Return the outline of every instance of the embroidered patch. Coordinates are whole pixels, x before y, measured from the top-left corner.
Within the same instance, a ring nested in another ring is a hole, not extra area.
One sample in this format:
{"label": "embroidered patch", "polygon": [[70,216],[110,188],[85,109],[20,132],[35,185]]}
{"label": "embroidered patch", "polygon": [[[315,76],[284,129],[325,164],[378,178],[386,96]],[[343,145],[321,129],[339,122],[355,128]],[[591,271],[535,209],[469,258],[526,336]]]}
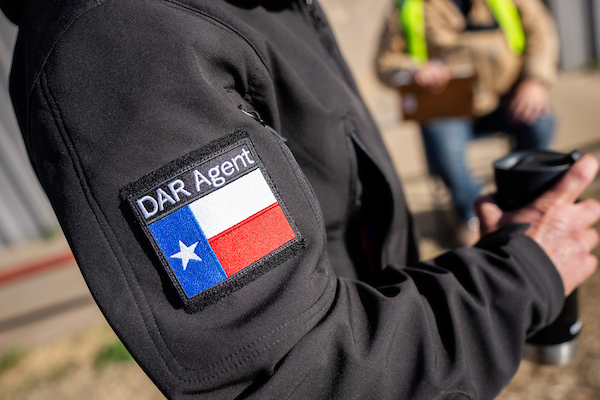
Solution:
{"label": "embroidered patch", "polygon": [[198,309],[236,290],[293,254],[301,241],[297,231],[263,166],[249,138],[236,134],[176,161],[128,186],[122,193],[142,226],[154,249],[186,305]]}

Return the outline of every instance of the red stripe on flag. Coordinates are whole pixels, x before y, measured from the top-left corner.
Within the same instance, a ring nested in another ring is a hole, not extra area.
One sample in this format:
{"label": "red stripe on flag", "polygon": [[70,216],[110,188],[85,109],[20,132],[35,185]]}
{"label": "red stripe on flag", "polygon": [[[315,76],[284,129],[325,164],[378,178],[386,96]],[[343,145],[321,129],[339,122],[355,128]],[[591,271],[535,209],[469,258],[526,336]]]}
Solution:
{"label": "red stripe on flag", "polygon": [[293,239],[295,235],[278,203],[275,203],[253,215],[245,220],[209,239],[209,243],[219,260],[227,275],[230,276],[263,257]]}

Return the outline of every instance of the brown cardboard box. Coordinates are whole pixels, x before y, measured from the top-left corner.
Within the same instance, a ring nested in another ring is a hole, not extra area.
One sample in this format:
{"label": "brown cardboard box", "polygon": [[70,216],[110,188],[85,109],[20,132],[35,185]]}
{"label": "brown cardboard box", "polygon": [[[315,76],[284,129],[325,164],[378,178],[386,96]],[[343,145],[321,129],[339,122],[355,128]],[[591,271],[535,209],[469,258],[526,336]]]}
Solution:
{"label": "brown cardboard box", "polygon": [[473,91],[475,83],[475,76],[462,77],[452,78],[444,90],[440,93],[434,93],[419,86],[414,82],[397,86],[400,93],[401,107],[404,120],[413,120],[419,122],[423,122],[431,119],[445,117],[469,117],[473,116]]}

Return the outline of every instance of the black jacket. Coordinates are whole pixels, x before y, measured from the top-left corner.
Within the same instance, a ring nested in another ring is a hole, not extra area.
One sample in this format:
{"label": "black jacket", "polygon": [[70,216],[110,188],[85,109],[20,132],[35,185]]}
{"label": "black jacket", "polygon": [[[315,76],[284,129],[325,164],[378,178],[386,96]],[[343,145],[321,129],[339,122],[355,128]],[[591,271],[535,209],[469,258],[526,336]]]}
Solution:
{"label": "black jacket", "polygon": [[[549,322],[561,310],[563,289],[558,273],[542,250],[515,225],[483,239],[476,248],[452,251],[432,261],[419,264],[409,213],[390,158],[336,45],[319,6],[312,1],[173,0],[27,0],[21,15],[12,18],[21,25],[10,83],[13,102],[32,163],[50,199],[88,285],[101,310],[139,364],[168,398],[343,399],[374,399],[493,398],[516,371],[526,336]],[[217,225],[266,197],[273,204],[209,238],[205,217]],[[188,225],[187,218],[197,218],[201,231]],[[201,217],[187,211],[197,204]],[[195,245],[178,235],[193,235]]]}

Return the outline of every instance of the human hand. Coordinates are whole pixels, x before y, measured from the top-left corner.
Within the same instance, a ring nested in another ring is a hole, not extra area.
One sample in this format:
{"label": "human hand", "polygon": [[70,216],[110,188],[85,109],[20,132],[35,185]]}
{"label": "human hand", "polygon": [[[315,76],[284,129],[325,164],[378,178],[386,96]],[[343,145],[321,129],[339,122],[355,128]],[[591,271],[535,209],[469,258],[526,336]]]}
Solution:
{"label": "human hand", "polygon": [[438,60],[430,60],[417,71],[415,75],[415,81],[420,86],[426,88],[435,93],[441,93],[445,88],[451,78],[451,72],[449,66]]}
{"label": "human hand", "polygon": [[530,125],[532,124],[544,114],[548,113],[550,108],[549,93],[547,88],[542,82],[535,79],[528,79],[519,83],[509,103],[509,115],[513,121]]}
{"label": "human hand", "polygon": [[480,220],[482,235],[493,232],[506,225],[513,223],[531,223],[530,227],[525,233],[538,243],[555,265],[562,279],[566,295],[570,294],[573,290],[591,276],[597,267],[598,260],[591,252],[599,242],[599,235],[593,226],[600,218],[600,202],[590,199],[575,203],[579,197],[596,176],[599,166],[598,162],[592,155],[584,155],[554,186],[530,204],[518,210],[507,212],[501,210],[495,203],[492,196],[481,198],[476,202],[475,208]]}

